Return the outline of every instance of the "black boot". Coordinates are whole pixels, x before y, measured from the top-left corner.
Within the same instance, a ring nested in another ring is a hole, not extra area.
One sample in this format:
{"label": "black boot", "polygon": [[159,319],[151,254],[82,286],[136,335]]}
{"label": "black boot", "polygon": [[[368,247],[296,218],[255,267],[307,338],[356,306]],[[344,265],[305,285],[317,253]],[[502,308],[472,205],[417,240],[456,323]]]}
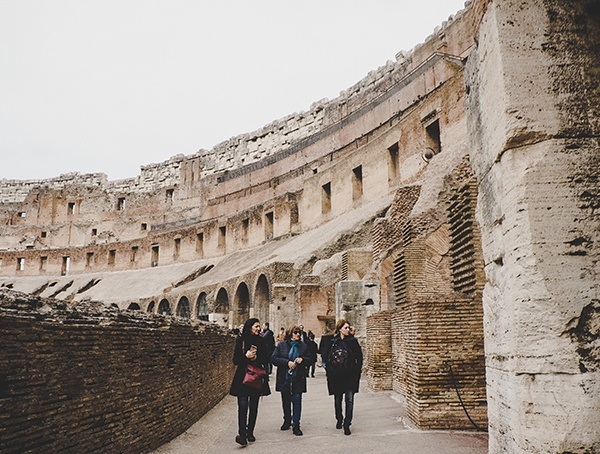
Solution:
{"label": "black boot", "polygon": [[282,430],[286,430],[290,429],[291,426],[291,422],[287,421],[284,421],[284,422],[280,428]]}
{"label": "black boot", "polygon": [[343,421],[341,420],[337,420],[336,425],[336,429],[341,429],[343,426]]}
{"label": "black boot", "polygon": [[256,440],[256,439],[252,432],[248,432],[247,435],[247,441],[250,442],[255,442]]}
{"label": "black boot", "polygon": [[239,444],[243,446],[246,446],[248,443],[246,438],[240,435],[237,435],[235,439],[235,441]]}
{"label": "black boot", "polygon": [[344,434],[346,435],[350,435],[351,433],[349,425],[346,425],[345,423],[344,428]]}
{"label": "black boot", "polygon": [[297,436],[302,436],[303,434],[303,433],[300,428],[299,424],[292,426],[292,428],[293,434]]}

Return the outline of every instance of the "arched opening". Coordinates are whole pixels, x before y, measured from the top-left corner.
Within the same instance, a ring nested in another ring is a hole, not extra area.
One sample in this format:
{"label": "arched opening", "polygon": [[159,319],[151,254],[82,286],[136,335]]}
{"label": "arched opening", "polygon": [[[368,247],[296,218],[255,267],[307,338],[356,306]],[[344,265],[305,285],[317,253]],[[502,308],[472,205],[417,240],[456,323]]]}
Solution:
{"label": "arched opening", "polygon": [[126,309],[131,310],[139,310],[141,309],[139,305],[139,304],[134,302],[134,303],[129,304],[128,308]]}
{"label": "arched opening", "polygon": [[157,312],[160,315],[171,315],[172,312],[171,309],[169,301],[166,299],[164,299],[160,301]]}
{"label": "arched opening", "polygon": [[207,296],[205,292],[201,292],[197,299],[196,308],[196,315],[198,320],[208,321],[209,317],[208,304],[206,298]]}
{"label": "arched opening", "polygon": [[250,316],[250,296],[248,288],[246,284],[242,282],[238,287],[235,295],[234,302],[234,326],[244,323]]}
{"label": "arched opening", "polygon": [[255,290],[253,302],[254,312],[254,316],[258,318],[262,323],[266,322],[270,322],[270,310],[269,312],[270,304],[270,292],[268,280],[264,274],[261,274],[258,279]]}
{"label": "arched opening", "polygon": [[[212,321],[221,325],[227,326],[229,321],[229,299],[228,294],[225,288],[221,288],[218,292],[216,298],[214,311],[212,315]],[[231,324],[230,328],[234,326]]]}
{"label": "arched opening", "polygon": [[150,313],[152,313],[154,311],[155,305],[155,301],[151,301],[148,306],[147,308],[147,312]]}
{"label": "arched opening", "polygon": [[190,304],[188,298],[184,296],[182,296],[179,301],[176,310],[176,314],[178,317],[187,318],[189,319],[191,315]]}

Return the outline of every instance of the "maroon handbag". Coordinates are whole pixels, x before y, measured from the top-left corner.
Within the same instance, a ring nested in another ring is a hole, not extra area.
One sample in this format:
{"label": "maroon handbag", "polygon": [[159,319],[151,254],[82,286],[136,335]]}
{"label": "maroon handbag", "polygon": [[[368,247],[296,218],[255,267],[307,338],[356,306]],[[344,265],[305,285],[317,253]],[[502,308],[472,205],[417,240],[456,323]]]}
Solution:
{"label": "maroon handbag", "polygon": [[264,379],[267,375],[267,372],[262,368],[253,364],[249,363],[246,366],[245,374],[242,382],[243,384],[258,390],[262,390]]}

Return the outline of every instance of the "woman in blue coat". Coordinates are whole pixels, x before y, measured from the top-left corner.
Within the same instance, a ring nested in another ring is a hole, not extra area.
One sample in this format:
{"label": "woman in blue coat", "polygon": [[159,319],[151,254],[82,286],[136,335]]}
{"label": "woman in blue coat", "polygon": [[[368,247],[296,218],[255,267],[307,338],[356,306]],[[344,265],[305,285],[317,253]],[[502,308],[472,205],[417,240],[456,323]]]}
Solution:
{"label": "woman in blue coat", "polygon": [[311,360],[307,345],[300,340],[302,331],[299,326],[292,326],[286,334],[286,338],[276,346],[271,358],[271,362],[277,367],[276,384],[276,390],[281,393],[284,422],[280,430],[286,430],[292,427],[294,435],[303,435],[300,428],[300,424],[302,401],[302,394],[306,392],[307,388],[306,383],[306,369],[311,365]]}
{"label": "woman in blue coat", "polygon": [[230,389],[230,394],[237,397],[238,407],[238,435],[235,440],[239,444],[243,446],[247,445],[248,441],[252,442],[256,440],[254,433],[258,410],[259,398],[270,394],[268,376],[264,379],[263,388],[258,390],[243,384],[247,364],[251,363],[260,367],[266,371],[269,359],[265,340],[259,335],[260,329],[259,319],[251,318],[244,323],[241,334],[237,339],[232,362],[237,366]]}

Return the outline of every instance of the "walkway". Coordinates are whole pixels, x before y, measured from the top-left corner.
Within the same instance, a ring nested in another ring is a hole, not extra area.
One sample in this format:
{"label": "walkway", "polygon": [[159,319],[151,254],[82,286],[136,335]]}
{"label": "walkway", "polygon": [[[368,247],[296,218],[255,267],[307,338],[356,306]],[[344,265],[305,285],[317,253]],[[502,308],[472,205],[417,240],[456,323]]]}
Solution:
{"label": "walkway", "polygon": [[351,436],[345,436],[342,430],[336,430],[333,412],[333,399],[327,393],[324,369],[317,368],[316,378],[308,378],[308,392],[304,394],[301,426],[304,433],[302,437],[294,436],[291,431],[281,431],[282,415],[280,395],[272,389],[273,395],[261,399],[255,436],[258,440],[244,448],[236,444],[234,440],[237,433],[237,416],[236,399],[229,395],[200,420],[178,438],[156,450],[154,454],[217,454],[242,452],[246,454],[253,452],[264,454],[282,454],[292,452],[304,452],[312,454],[362,453],[449,454],[487,454],[487,434],[479,432],[453,431],[425,431],[416,429],[406,416],[405,409],[398,394],[391,392],[374,392],[367,387],[366,382],[361,383],[361,392],[355,396],[355,412]]}

